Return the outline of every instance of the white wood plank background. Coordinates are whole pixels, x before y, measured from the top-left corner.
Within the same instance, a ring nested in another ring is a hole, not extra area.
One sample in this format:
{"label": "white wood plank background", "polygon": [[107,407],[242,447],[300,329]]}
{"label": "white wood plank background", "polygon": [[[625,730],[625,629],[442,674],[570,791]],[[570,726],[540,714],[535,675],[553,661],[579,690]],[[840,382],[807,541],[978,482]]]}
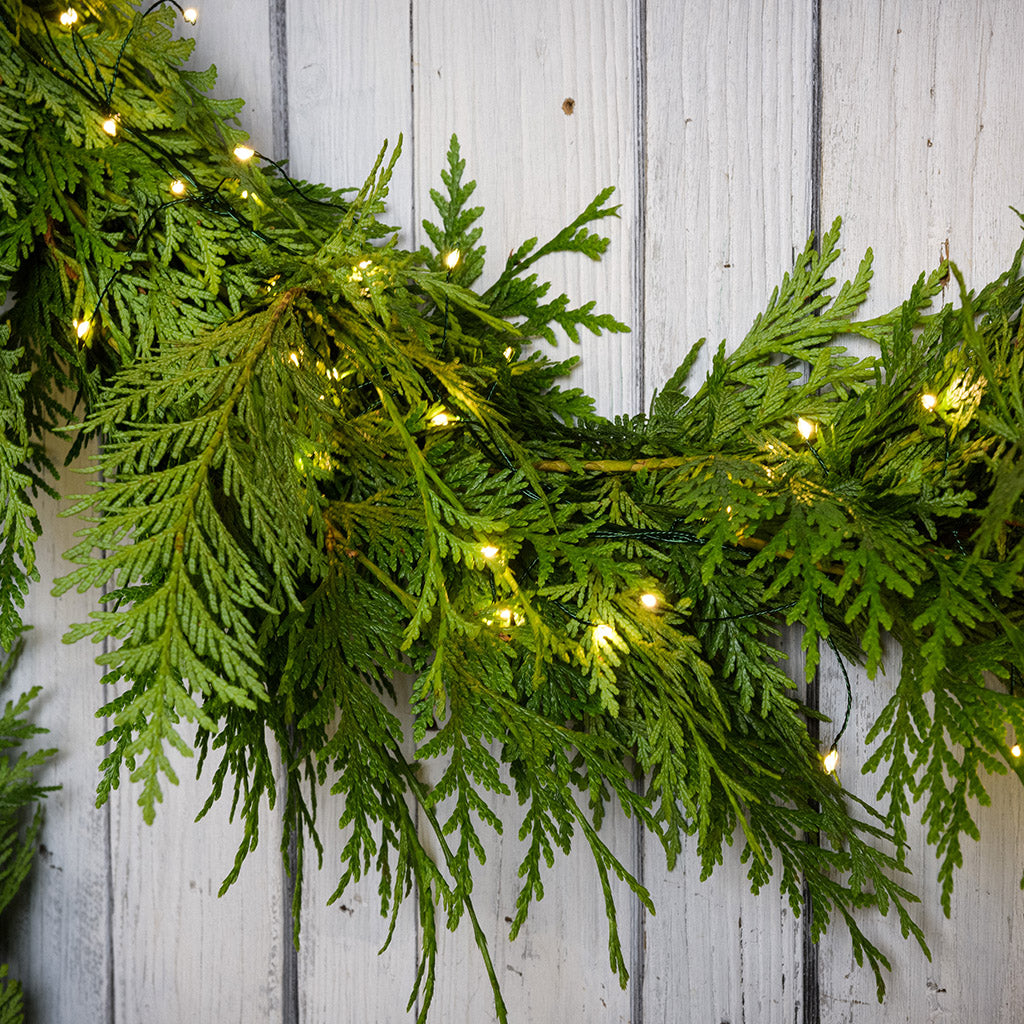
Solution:
{"label": "white wood plank background", "polygon": [[[811,232],[811,114],[813,90],[812,12],[810,4],[684,4],[660,0],[647,4],[646,28],[645,355],[647,396],[672,373],[689,345],[705,335],[708,340],[693,374],[702,378],[722,338],[737,344]],[[751,896],[738,856],[729,857],[708,883],[702,883],[695,843],[690,843],[674,872],[668,873],[660,843],[645,839],[645,873],[658,913],[645,921],[644,1021],[797,1021],[802,1007],[802,928],[775,889]],[[797,644],[789,644],[797,679],[803,671]]]}
{"label": "white wood plank background", "polygon": [[[1005,265],[1018,241],[1024,147],[1024,84],[1018,70],[1024,6],[1008,0],[962,0],[934,5],[878,0],[818,6],[819,0],[738,0],[716,5],[676,0],[377,0],[207,0],[196,29],[196,64],[217,63],[221,94],[247,97],[245,123],[261,151],[288,158],[299,177],[358,185],[384,138],[404,137],[405,153],[392,188],[393,222],[407,226],[402,243],[417,245],[451,132],[458,133],[485,212],[485,238],[494,265],[526,236],[557,231],[605,184],[617,184],[621,218],[607,226],[614,245],[603,264],[567,260],[548,268],[557,286],[598,303],[634,326],[633,334],[585,343],[578,379],[606,413],[639,411],[696,338],[738,341],[815,223],[843,214],[851,262],[870,244],[876,252],[875,310],[897,302],[920,271],[935,264],[945,240],[970,281],[981,283]],[[232,858],[238,831],[219,818],[193,826],[203,787],[188,783],[169,793],[154,828],[144,827],[129,788],[102,811],[93,807],[100,693],[92,649],[59,644],[65,627],[88,614],[89,598],[47,596],[72,527],[46,505],[41,585],[32,593],[28,616],[35,626],[17,679],[45,684],[37,715],[62,751],[46,776],[65,785],[49,802],[42,857],[4,943],[37,1020],[53,1024],[205,1021],[307,1024],[403,1020],[418,941],[414,916],[407,914],[387,955],[374,956],[384,934],[371,881],[325,908],[337,876],[338,839],[326,825],[341,812],[319,793],[327,848],[323,873],[309,877],[302,909],[302,948],[290,949],[278,828],[271,821],[233,893],[218,901],[215,892]],[[931,851],[918,850],[914,883],[934,957],[930,964],[885,920],[868,922],[895,964],[884,1006],[838,931],[805,963],[801,928],[774,893],[750,896],[741,867],[730,860],[704,884],[690,855],[669,875],[659,853],[619,819],[605,825],[611,844],[652,889],[659,914],[641,915],[622,894],[620,914],[634,984],[623,993],[609,972],[595,878],[584,856],[556,865],[545,897],[514,946],[505,942],[518,862],[514,838],[494,842],[475,894],[514,1022],[739,1023],[1017,1021],[1024,1001],[1024,902],[1019,888],[1024,798],[1016,784],[1000,779],[980,820],[983,842],[967,851],[950,921],[940,915]],[[471,1024],[493,1019],[489,993],[468,930],[445,939],[432,1020]],[[866,729],[885,699],[885,685],[855,673],[856,713],[841,752],[843,780],[871,798],[871,782],[859,778]],[[826,651],[820,678],[822,705],[841,715],[844,685]]]}

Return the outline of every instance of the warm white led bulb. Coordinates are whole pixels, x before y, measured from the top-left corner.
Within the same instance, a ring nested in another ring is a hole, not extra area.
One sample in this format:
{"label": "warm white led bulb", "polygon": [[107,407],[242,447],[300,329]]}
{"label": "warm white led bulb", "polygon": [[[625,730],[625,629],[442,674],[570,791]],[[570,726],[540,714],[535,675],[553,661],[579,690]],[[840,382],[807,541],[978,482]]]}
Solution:
{"label": "warm white led bulb", "polygon": [[920,401],[925,410],[930,411],[936,407],[938,400],[936,395],[930,393],[926,393],[921,396]]}
{"label": "warm white led bulb", "polygon": [[1016,758],[1020,758],[1022,754],[1022,749],[1020,743],[1015,743],[1010,749],[1011,755]]}
{"label": "warm white led bulb", "polygon": [[116,137],[118,129],[118,124],[116,116],[110,115],[103,120],[101,126],[102,130],[111,137]]}
{"label": "warm white led bulb", "polygon": [[646,592],[640,595],[640,603],[647,609],[652,610],[656,608],[658,604],[658,599],[657,595],[651,592]]}
{"label": "warm white led bulb", "polygon": [[797,428],[799,433],[805,440],[809,440],[815,432],[815,425],[810,421],[802,417],[799,417],[797,423]]}
{"label": "warm white led bulb", "polygon": [[198,14],[197,10],[194,8],[187,8],[182,12],[182,16],[185,21],[191,24],[195,24],[197,20]]}
{"label": "warm white led bulb", "polygon": [[450,421],[448,413],[442,410],[433,416],[430,421],[431,424],[438,427],[443,427],[448,425]]}
{"label": "warm white led bulb", "polygon": [[486,559],[493,559],[498,555],[499,549],[493,545],[485,545],[481,548],[481,552]]}
{"label": "warm white led bulb", "polygon": [[823,760],[823,766],[824,770],[828,775],[834,772],[837,766],[839,757],[838,752],[834,747],[826,755]]}
{"label": "warm white led bulb", "polygon": [[594,629],[594,639],[599,642],[606,642],[615,639],[617,634],[614,628],[607,624],[599,624]]}
{"label": "warm white led bulb", "polygon": [[73,8],[68,8],[60,14],[59,18],[60,24],[66,27],[70,27],[78,22],[79,18],[78,12]]}
{"label": "warm white led bulb", "polygon": [[458,249],[453,249],[445,257],[444,261],[447,268],[450,270],[454,269],[457,265],[460,259],[460,253]]}
{"label": "warm white led bulb", "polygon": [[511,609],[507,608],[500,608],[497,613],[503,624],[506,626],[510,625],[512,620],[513,614]]}
{"label": "warm white led bulb", "polygon": [[75,332],[79,340],[84,339],[89,332],[91,325],[89,318],[84,318],[81,320],[77,320],[73,321]]}
{"label": "warm white led bulb", "polygon": [[514,354],[514,350],[511,346],[507,346],[504,351],[504,358],[507,360],[511,360]]}
{"label": "warm white led bulb", "polygon": [[179,197],[184,195],[187,189],[185,182],[179,179],[175,179],[171,183],[169,187],[172,194]]}
{"label": "warm white led bulb", "polygon": [[241,161],[247,161],[255,155],[255,150],[248,146],[239,144],[234,148],[233,153],[236,158]]}

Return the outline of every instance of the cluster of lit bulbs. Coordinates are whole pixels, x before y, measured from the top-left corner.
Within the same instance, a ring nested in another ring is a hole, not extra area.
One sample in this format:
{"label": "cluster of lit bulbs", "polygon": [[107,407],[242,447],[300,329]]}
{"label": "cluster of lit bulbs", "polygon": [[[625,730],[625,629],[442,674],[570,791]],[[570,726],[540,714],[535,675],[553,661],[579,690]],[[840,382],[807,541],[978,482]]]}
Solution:
{"label": "cluster of lit bulbs", "polygon": [[[67,28],[71,28],[77,24],[79,20],[79,15],[76,9],[70,7],[59,14],[59,21],[61,25]],[[182,9],[179,5],[174,4],[180,11],[184,20],[189,23],[195,25],[199,14],[195,8],[191,8]]]}
{"label": "cluster of lit bulbs", "polygon": [[[108,110],[103,113],[100,125],[101,130],[113,139],[118,135],[120,116]],[[60,12],[58,20],[62,27],[73,30],[80,20],[79,12],[72,6]],[[78,340],[83,340],[87,337],[93,324],[88,316],[72,320],[72,327]],[[184,21],[195,26],[198,19],[198,12],[194,7],[183,8],[173,0],[166,0],[179,10]],[[183,198],[187,193],[187,187],[184,181],[176,179],[169,184],[170,192],[177,198]],[[235,147],[235,156],[242,160],[251,158],[256,151],[244,146]],[[165,0],[159,0],[144,12],[143,17],[162,4]]]}
{"label": "cluster of lit bulbs", "polygon": [[[72,320],[72,327],[79,340],[85,340],[92,328],[92,320],[88,317]],[[186,182],[180,179],[173,179],[168,186],[169,190],[176,200],[187,198],[188,188]],[[252,158],[255,154],[255,150],[248,146],[239,145],[234,148],[233,153],[237,160],[244,162]],[[117,134],[117,117],[113,114],[102,123],[103,130],[113,137]]]}
{"label": "cluster of lit bulbs", "polygon": [[[593,640],[598,643],[606,643],[618,639],[618,634],[612,626],[606,623],[593,624]],[[497,609],[495,613],[501,625],[507,627],[514,621],[517,625],[523,621],[521,616],[513,612],[512,608],[502,607]],[[655,593],[648,590],[638,595],[638,602],[646,609],[650,611],[656,610],[661,602],[659,596]],[[481,546],[480,552],[486,560],[492,561],[500,555],[500,549],[494,545],[489,543]],[[484,618],[485,623],[493,624],[494,620],[490,618]]]}
{"label": "cluster of lit bulbs", "polygon": [[[808,420],[803,417],[799,417],[797,421],[797,430],[801,437],[806,441],[810,441],[816,430],[816,426],[812,421]],[[920,398],[921,404],[926,411],[933,411],[936,407],[938,403],[938,398],[935,394],[929,393],[923,393]]]}
{"label": "cluster of lit bulbs", "polygon": [[[116,113],[108,113],[101,122],[101,129],[112,138],[117,138],[120,118]],[[188,184],[183,180],[177,177],[169,183],[168,188],[175,200],[182,200],[188,197]],[[92,320],[88,317],[72,320],[72,327],[79,340],[85,340],[92,328]],[[255,149],[244,144],[234,146],[233,155],[238,161],[245,163],[257,155]],[[449,274],[457,265],[461,257],[458,249],[454,249],[445,255],[444,262]],[[78,22],[78,13],[70,8],[60,15],[61,24],[71,26]],[[430,420],[434,426],[446,426],[450,421],[449,415],[443,409]],[[197,12],[192,7],[182,11],[183,18],[193,24],[197,21]],[[509,347],[506,351],[506,358],[511,358],[512,351]],[[242,197],[247,198],[249,193],[243,190]],[[368,261],[360,267],[368,266]]]}
{"label": "cluster of lit bulbs", "polygon": [[[816,424],[800,416],[797,422],[797,430],[804,441],[809,443],[816,430]],[[836,747],[832,746],[828,752],[824,755],[822,763],[824,771],[828,774],[835,772],[838,764],[839,756]],[[919,396],[921,405],[926,411],[931,412],[935,410],[939,401],[938,396],[928,391]],[[1013,758],[1020,759],[1024,751],[1020,743],[1014,742],[1009,751]],[[811,446],[812,451],[818,458],[816,450]]]}

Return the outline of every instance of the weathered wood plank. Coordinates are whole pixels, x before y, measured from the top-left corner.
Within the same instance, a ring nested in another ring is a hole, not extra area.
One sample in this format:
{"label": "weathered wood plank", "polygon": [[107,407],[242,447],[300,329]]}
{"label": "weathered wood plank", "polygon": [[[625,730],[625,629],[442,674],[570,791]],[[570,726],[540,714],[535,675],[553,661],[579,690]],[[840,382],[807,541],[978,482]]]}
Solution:
{"label": "weathered wood plank", "polygon": [[736,347],[811,232],[812,3],[798,0],[777,4],[680,5],[669,0],[648,0],[646,20],[646,119],[645,358],[647,395],[668,378],[692,344],[705,335],[709,341],[690,379],[701,380],[721,339]]}
{"label": "weathered wood plank", "polygon": [[[86,620],[96,596],[71,593],[55,599],[50,592],[54,579],[72,568],[61,556],[74,542],[75,520],[59,518],[59,509],[68,506],[41,495],[36,503],[43,532],[37,547],[37,566],[41,577],[28,596],[22,620],[32,626],[11,683],[10,695],[40,684],[44,688],[34,707],[33,720],[49,730],[35,745],[59,748],[40,776],[41,783],[63,787],[46,799],[46,816],[39,844],[39,856],[9,927],[3,958],[11,961],[11,975],[22,981],[31,1018],[59,1024],[107,1020],[112,998],[111,972],[108,810],[94,807],[99,753],[95,743],[102,727],[93,714],[104,698],[99,667],[90,660],[98,649],[89,645],[65,646],[61,638],[72,624]],[[64,470],[63,489],[70,494],[81,486],[72,473]],[[50,455],[60,467],[66,446],[53,445]]]}
{"label": "weathered wood plank", "polygon": [[[388,0],[370,5],[326,5],[315,0],[291,0],[288,11],[290,157],[293,174],[340,187],[360,186],[385,139],[395,146],[402,135],[405,150],[392,180],[387,222],[404,226],[399,244],[410,244],[408,226],[412,224],[412,118],[409,0]],[[310,856],[304,888],[298,970],[300,1020],[314,1024],[328,1020],[339,1022],[400,1021],[406,1018],[406,1004],[415,976],[417,933],[414,896],[402,910],[389,950],[376,956],[387,935],[387,921],[380,916],[376,873],[351,886],[331,907],[326,906],[341,873],[340,857],[346,838],[336,826],[343,810],[341,798],[330,795],[330,782],[317,793],[324,866],[318,873]],[[399,681],[399,692],[408,702],[408,685]],[[409,718],[407,705],[401,717]]]}
{"label": "weathered wood plank", "polygon": [[[280,824],[275,814],[265,812],[259,848],[251,854],[236,885],[221,900],[216,896],[221,881],[231,866],[241,827],[227,824],[227,800],[213,809],[204,823],[192,823],[208,791],[208,782],[194,780],[194,761],[176,762],[182,784],[168,788],[154,826],[147,828],[135,803],[139,793],[127,781],[111,800],[111,862],[115,1020],[161,1022],[216,1020],[225,1022],[281,1019],[287,926],[283,918]],[[240,118],[259,150],[272,154],[274,137],[269,0],[252,3],[211,4],[202,8],[194,34],[198,42],[192,65],[216,63],[220,72],[216,90],[218,96],[242,96],[248,101]]]}
{"label": "weathered wood plank", "polygon": [[[538,269],[576,301],[597,297],[599,307],[632,324],[634,305],[636,123],[633,86],[637,5],[609,0],[585,4],[540,2],[463,4],[444,0],[419,0],[413,6],[416,220],[434,218],[425,196],[438,183],[451,133],[457,133],[467,162],[466,178],[479,182],[474,201],[486,207],[482,222],[491,265],[486,277],[493,281],[507,253],[527,237],[549,238],[577,214],[604,185],[617,184],[622,219],[596,225],[613,238],[609,253],[599,265],[579,258],[543,263]],[[504,838],[489,844],[487,866],[479,871],[473,896],[513,1020],[630,1020],[631,1001],[609,970],[599,882],[585,851],[557,862],[546,883],[546,893],[514,945],[506,940],[518,885],[516,874],[523,852],[516,838],[519,820],[514,801],[503,801],[499,811],[506,825]],[[491,993],[467,922],[442,941],[435,1014],[453,1022],[494,1020]],[[595,397],[603,413],[636,411],[640,385],[636,335],[595,340],[586,334],[579,352],[584,362],[572,380]],[[620,819],[607,821],[601,834],[628,866],[633,867],[633,837],[629,824]],[[622,886],[615,886],[627,959],[635,959],[629,930],[630,902]]]}
{"label": "weathered wood plank", "polygon": [[[661,385],[700,336],[710,341],[690,376],[696,388],[709,367],[712,354],[724,337],[730,348],[738,344],[809,234],[811,213],[812,4],[679,5],[666,0],[650,0],[646,16],[646,230],[644,250],[646,395]],[[645,837],[645,878],[658,911],[645,922],[644,1022],[792,1021],[802,1002],[801,928],[775,887],[753,897],[736,849],[725,851],[725,863],[704,883],[694,843],[685,850],[674,873],[668,873],[660,843]],[[796,679],[803,668],[796,643],[787,645]]]}
{"label": "weathered wood plank", "polygon": [[283,963],[287,930],[282,911],[282,868],[278,846],[280,829],[272,815],[266,816],[259,849],[250,854],[241,876],[224,897],[217,898],[220,881],[229,871],[242,826],[227,824],[227,804],[218,804],[200,824],[193,821],[207,787],[190,779],[191,763],[178,763],[182,784],[168,791],[153,827],[144,827],[131,786],[112,802],[111,827],[115,1020],[142,1020],[156,1024],[175,1024],[192,1019],[242,1023],[281,1020]]}
{"label": "weathered wood plank", "polygon": [[[508,937],[520,888],[518,870],[527,849],[517,838],[524,814],[513,798],[492,797],[487,802],[503,821],[503,834],[484,836],[485,864],[476,869],[472,900],[486,938],[510,1022],[599,1020],[625,1024],[634,1020],[636,988],[623,991],[609,964],[607,923],[599,877],[582,837],[576,832],[575,847],[568,858],[557,853],[553,868],[544,872],[545,897],[531,908],[528,920],[513,943]],[[492,990],[467,916],[454,934],[444,931],[439,940],[437,992],[430,1017],[456,1024],[476,1024],[495,1020]],[[602,826],[600,837],[627,868],[635,873],[635,848],[631,824],[620,812],[612,811]],[[629,971],[635,971],[639,952],[631,927],[634,903],[624,885],[611,879],[622,945]],[[427,849],[438,849],[432,835],[423,836]],[[444,822],[446,805],[440,806],[438,816]]]}
{"label": "weathered wood plank", "polygon": [[[288,10],[290,161],[296,175],[340,187],[360,187],[385,140],[394,148],[402,136],[404,151],[392,180],[389,201],[390,221],[406,228],[413,222],[413,159],[410,33],[408,0],[387,0],[369,5],[322,4],[314,0],[290,0]],[[403,233],[399,244],[410,242]]]}
{"label": "weathered wood plank", "polygon": [[[846,254],[841,272],[848,274],[867,245],[875,251],[875,286],[864,312],[877,313],[901,300],[921,271],[935,266],[947,249],[972,285],[981,285],[1006,267],[1020,239],[1020,223],[1008,207],[1022,202],[1019,168],[1024,160],[1024,85],[1019,74],[1019,41],[1024,30],[1024,10],[1019,5],[975,0],[928,10],[915,4],[887,2],[826,6],[823,15],[823,220],[843,214]],[[913,829],[912,888],[923,897],[917,914],[932,950],[932,962],[901,937],[895,922],[866,919],[863,925],[895,963],[884,1008],[877,1006],[871,974],[853,963],[848,943],[838,930],[821,943],[822,1019],[853,1024],[884,1019],[918,1022],[1018,1019],[1024,990],[1019,934],[1024,921],[1024,900],[1018,886],[1024,817],[1019,781],[1003,777],[991,782],[992,806],[978,811],[981,844],[966,843],[949,921],[941,914],[934,853],[925,847],[920,827]],[[878,781],[859,777],[866,731],[891,692],[892,683],[880,678],[872,683],[859,670],[853,675],[854,707],[850,728],[842,742],[840,769],[844,784],[871,801]],[[825,651],[822,674],[823,706],[836,718],[845,712],[845,689],[832,657]],[[890,677],[898,673],[898,651],[890,658]]]}

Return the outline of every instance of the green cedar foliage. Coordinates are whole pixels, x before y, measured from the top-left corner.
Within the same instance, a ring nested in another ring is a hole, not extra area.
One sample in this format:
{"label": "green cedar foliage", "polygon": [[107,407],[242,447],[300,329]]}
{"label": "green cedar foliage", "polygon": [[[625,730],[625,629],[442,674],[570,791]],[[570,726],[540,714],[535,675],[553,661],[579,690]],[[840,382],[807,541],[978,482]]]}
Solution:
{"label": "green cedar foliage", "polygon": [[21,1024],[24,1020],[24,1005],[22,989],[19,983],[9,978],[8,971],[8,965],[4,964],[0,966],[0,1024]]}
{"label": "green cedar foliage", "polygon": [[27,492],[34,484],[43,485],[33,468],[44,460],[40,449],[30,441],[22,391],[32,374],[18,368],[25,352],[10,347],[10,325],[0,323],[0,509],[0,535],[3,539],[0,549],[0,648],[9,652],[14,648],[22,627],[20,612],[30,581],[39,578],[35,568],[35,542],[39,535],[40,526]]}
{"label": "green cedar foliage", "polygon": [[[615,212],[607,190],[550,242],[526,241],[482,291],[485,252],[463,158],[453,138],[425,248],[405,252],[382,219],[397,148],[383,151],[363,188],[343,193],[291,180],[275,164],[234,161],[239,104],[210,100],[213,75],[181,70],[190,43],[174,38],[169,7],[142,18],[120,3],[87,4],[74,31],[13,0],[0,0],[1,264],[12,303],[3,340],[5,551],[0,610],[13,631],[38,529],[29,501],[45,435],[68,419],[61,395],[76,395],[82,437],[103,436],[94,487],[75,509],[90,520],[59,589],[103,587],[103,607],[69,636],[116,639],[101,658],[120,694],[107,703],[100,800],[127,774],[149,821],[175,773],[173,755],[197,752],[214,800],[228,796],[244,830],[228,886],[259,839],[260,814],[279,813],[297,850],[297,902],[307,847],[320,854],[314,782],[338,797],[345,841],[337,891],[373,871],[392,928],[405,898],[416,900],[422,937],[415,991],[424,1018],[433,993],[438,921],[474,928],[503,1020],[506,1014],[471,896],[489,833],[502,831],[502,798],[520,803],[522,857],[513,935],[521,928],[556,856],[582,841],[595,859],[608,912],[610,967],[626,982],[611,878],[650,898],[601,839],[601,819],[613,804],[662,841],[671,866],[692,836],[706,877],[735,840],[755,891],[775,878],[799,914],[812,899],[814,935],[839,918],[879,981],[889,962],[861,928],[863,906],[897,914],[904,934],[925,940],[908,912],[906,818],[919,801],[948,893],[987,773],[1022,770],[1007,748],[1007,731],[1024,732],[1015,666],[1024,654],[1024,420],[1020,254],[997,282],[935,311],[946,267],[919,280],[902,306],[872,321],[855,319],[872,277],[869,253],[851,281],[834,290],[839,224],[805,250],[736,350],[718,349],[705,381],[689,391],[695,348],[641,417],[604,422],[586,396],[559,384],[575,361],[553,362],[536,343],[626,327],[549,289],[534,267],[544,255],[568,251],[599,259],[607,244],[592,223]],[[822,640],[876,678],[892,639],[904,652],[892,699],[873,729],[880,809],[860,804],[825,771],[795,686],[779,665],[779,633],[799,624],[811,679]],[[877,355],[854,359],[842,346],[848,333],[874,341]],[[283,751],[286,783],[278,793],[272,745]],[[110,110],[121,117],[116,140],[98,127]],[[799,416],[818,425],[810,443],[796,431]],[[90,321],[80,344],[71,324]]]}

